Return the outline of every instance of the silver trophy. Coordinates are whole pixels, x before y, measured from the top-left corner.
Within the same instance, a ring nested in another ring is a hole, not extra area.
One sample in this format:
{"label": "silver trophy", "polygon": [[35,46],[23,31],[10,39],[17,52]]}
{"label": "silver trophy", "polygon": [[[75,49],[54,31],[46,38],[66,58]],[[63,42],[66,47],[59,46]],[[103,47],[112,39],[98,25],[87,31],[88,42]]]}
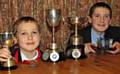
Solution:
{"label": "silver trophy", "polygon": [[[52,53],[51,51],[50,55],[47,55],[50,56],[50,60],[54,62],[55,62],[59,60],[59,55],[57,51],[58,48],[56,43],[55,40],[55,32],[56,28],[59,24],[61,20],[61,10],[60,9],[56,9],[52,8],[54,9],[48,9],[47,12],[47,22],[49,27],[52,31],[52,42],[50,46],[50,49],[52,49]],[[45,56],[44,53],[43,55]],[[45,52],[45,54],[46,54],[46,53]],[[48,56],[46,56],[46,57],[47,57]]]}

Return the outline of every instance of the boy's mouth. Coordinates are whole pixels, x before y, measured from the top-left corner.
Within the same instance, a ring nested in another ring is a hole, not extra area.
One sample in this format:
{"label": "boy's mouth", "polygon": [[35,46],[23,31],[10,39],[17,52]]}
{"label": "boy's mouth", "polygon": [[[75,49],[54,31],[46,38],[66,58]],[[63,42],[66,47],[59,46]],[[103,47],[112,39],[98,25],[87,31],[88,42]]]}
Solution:
{"label": "boy's mouth", "polygon": [[105,24],[97,24],[100,26],[105,26]]}
{"label": "boy's mouth", "polygon": [[25,44],[29,45],[33,45],[35,43],[33,42],[29,42]]}

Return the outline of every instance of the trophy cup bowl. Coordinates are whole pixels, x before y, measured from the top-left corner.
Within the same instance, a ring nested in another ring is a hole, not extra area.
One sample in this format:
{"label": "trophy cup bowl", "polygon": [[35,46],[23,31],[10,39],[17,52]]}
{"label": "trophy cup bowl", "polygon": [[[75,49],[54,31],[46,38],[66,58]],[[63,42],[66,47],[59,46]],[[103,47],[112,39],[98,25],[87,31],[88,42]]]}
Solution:
{"label": "trophy cup bowl", "polygon": [[67,21],[70,25],[70,29],[74,31],[76,25],[79,24],[79,17],[75,16],[77,17],[67,17]]}
{"label": "trophy cup bowl", "polygon": [[[12,47],[13,43],[13,34],[10,32],[4,32],[6,33],[2,33],[2,38],[1,36],[2,40],[2,45],[4,45],[8,46],[8,48]],[[3,70],[9,70],[7,69],[12,70],[17,68],[17,66],[15,60],[16,59],[11,58],[10,60],[9,58],[7,62],[3,62],[1,66],[3,67]]]}
{"label": "trophy cup bowl", "polygon": [[85,18],[84,17],[74,16],[69,16],[68,18],[67,16],[67,21],[70,25],[70,29],[73,30],[74,30],[76,25],[78,27],[81,28],[83,23],[84,23]]}
{"label": "trophy cup bowl", "polygon": [[68,20],[71,25],[79,24],[79,18],[81,17],[75,16],[71,17],[68,17]]}
{"label": "trophy cup bowl", "polygon": [[49,26],[51,27],[55,27],[59,25],[61,18],[61,10],[60,9],[56,9],[52,8],[54,9],[48,9],[47,12],[47,21]]}

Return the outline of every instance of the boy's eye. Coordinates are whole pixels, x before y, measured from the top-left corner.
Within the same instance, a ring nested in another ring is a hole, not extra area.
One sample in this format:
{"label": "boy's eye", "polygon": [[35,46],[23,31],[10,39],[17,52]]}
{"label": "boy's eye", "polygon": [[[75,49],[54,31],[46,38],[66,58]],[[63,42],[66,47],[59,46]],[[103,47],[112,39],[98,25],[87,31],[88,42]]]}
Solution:
{"label": "boy's eye", "polygon": [[33,33],[37,34],[35,33],[38,33],[34,31]]}
{"label": "boy's eye", "polygon": [[34,34],[35,34],[39,33],[36,31],[31,32]]}
{"label": "boy's eye", "polygon": [[95,17],[99,17],[98,13],[97,15],[96,13]]}
{"label": "boy's eye", "polygon": [[22,33],[21,34],[21,35],[25,35],[27,33],[24,32]]}
{"label": "boy's eye", "polygon": [[105,15],[106,19],[107,18],[111,17],[109,15]]}

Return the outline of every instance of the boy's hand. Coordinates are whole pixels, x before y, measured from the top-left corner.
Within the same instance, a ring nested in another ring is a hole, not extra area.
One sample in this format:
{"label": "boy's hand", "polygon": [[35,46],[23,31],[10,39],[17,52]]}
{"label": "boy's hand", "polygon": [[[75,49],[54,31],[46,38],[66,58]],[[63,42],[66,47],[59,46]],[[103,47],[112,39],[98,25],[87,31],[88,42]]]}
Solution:
{"label": "boy's hand", "polygon": [[1,49],[0,50],[0,61],[8,61],[6,60],[12,57],[10,52],[7,46],[5,46]]}
{"label": "boy's hand", "polygon": [[91,43],[86,43],[85,46],[85,52],[86,54],[91,53],[89,52],[95,53],[95,51],[92,46],[95,46]]}
{"label": "boy's hand", "polygon": [[115,54],[120,52],[120,43],[118,42],[114,42],[112,46],[112,47],[114,50],[107,51],[110,53]]}

